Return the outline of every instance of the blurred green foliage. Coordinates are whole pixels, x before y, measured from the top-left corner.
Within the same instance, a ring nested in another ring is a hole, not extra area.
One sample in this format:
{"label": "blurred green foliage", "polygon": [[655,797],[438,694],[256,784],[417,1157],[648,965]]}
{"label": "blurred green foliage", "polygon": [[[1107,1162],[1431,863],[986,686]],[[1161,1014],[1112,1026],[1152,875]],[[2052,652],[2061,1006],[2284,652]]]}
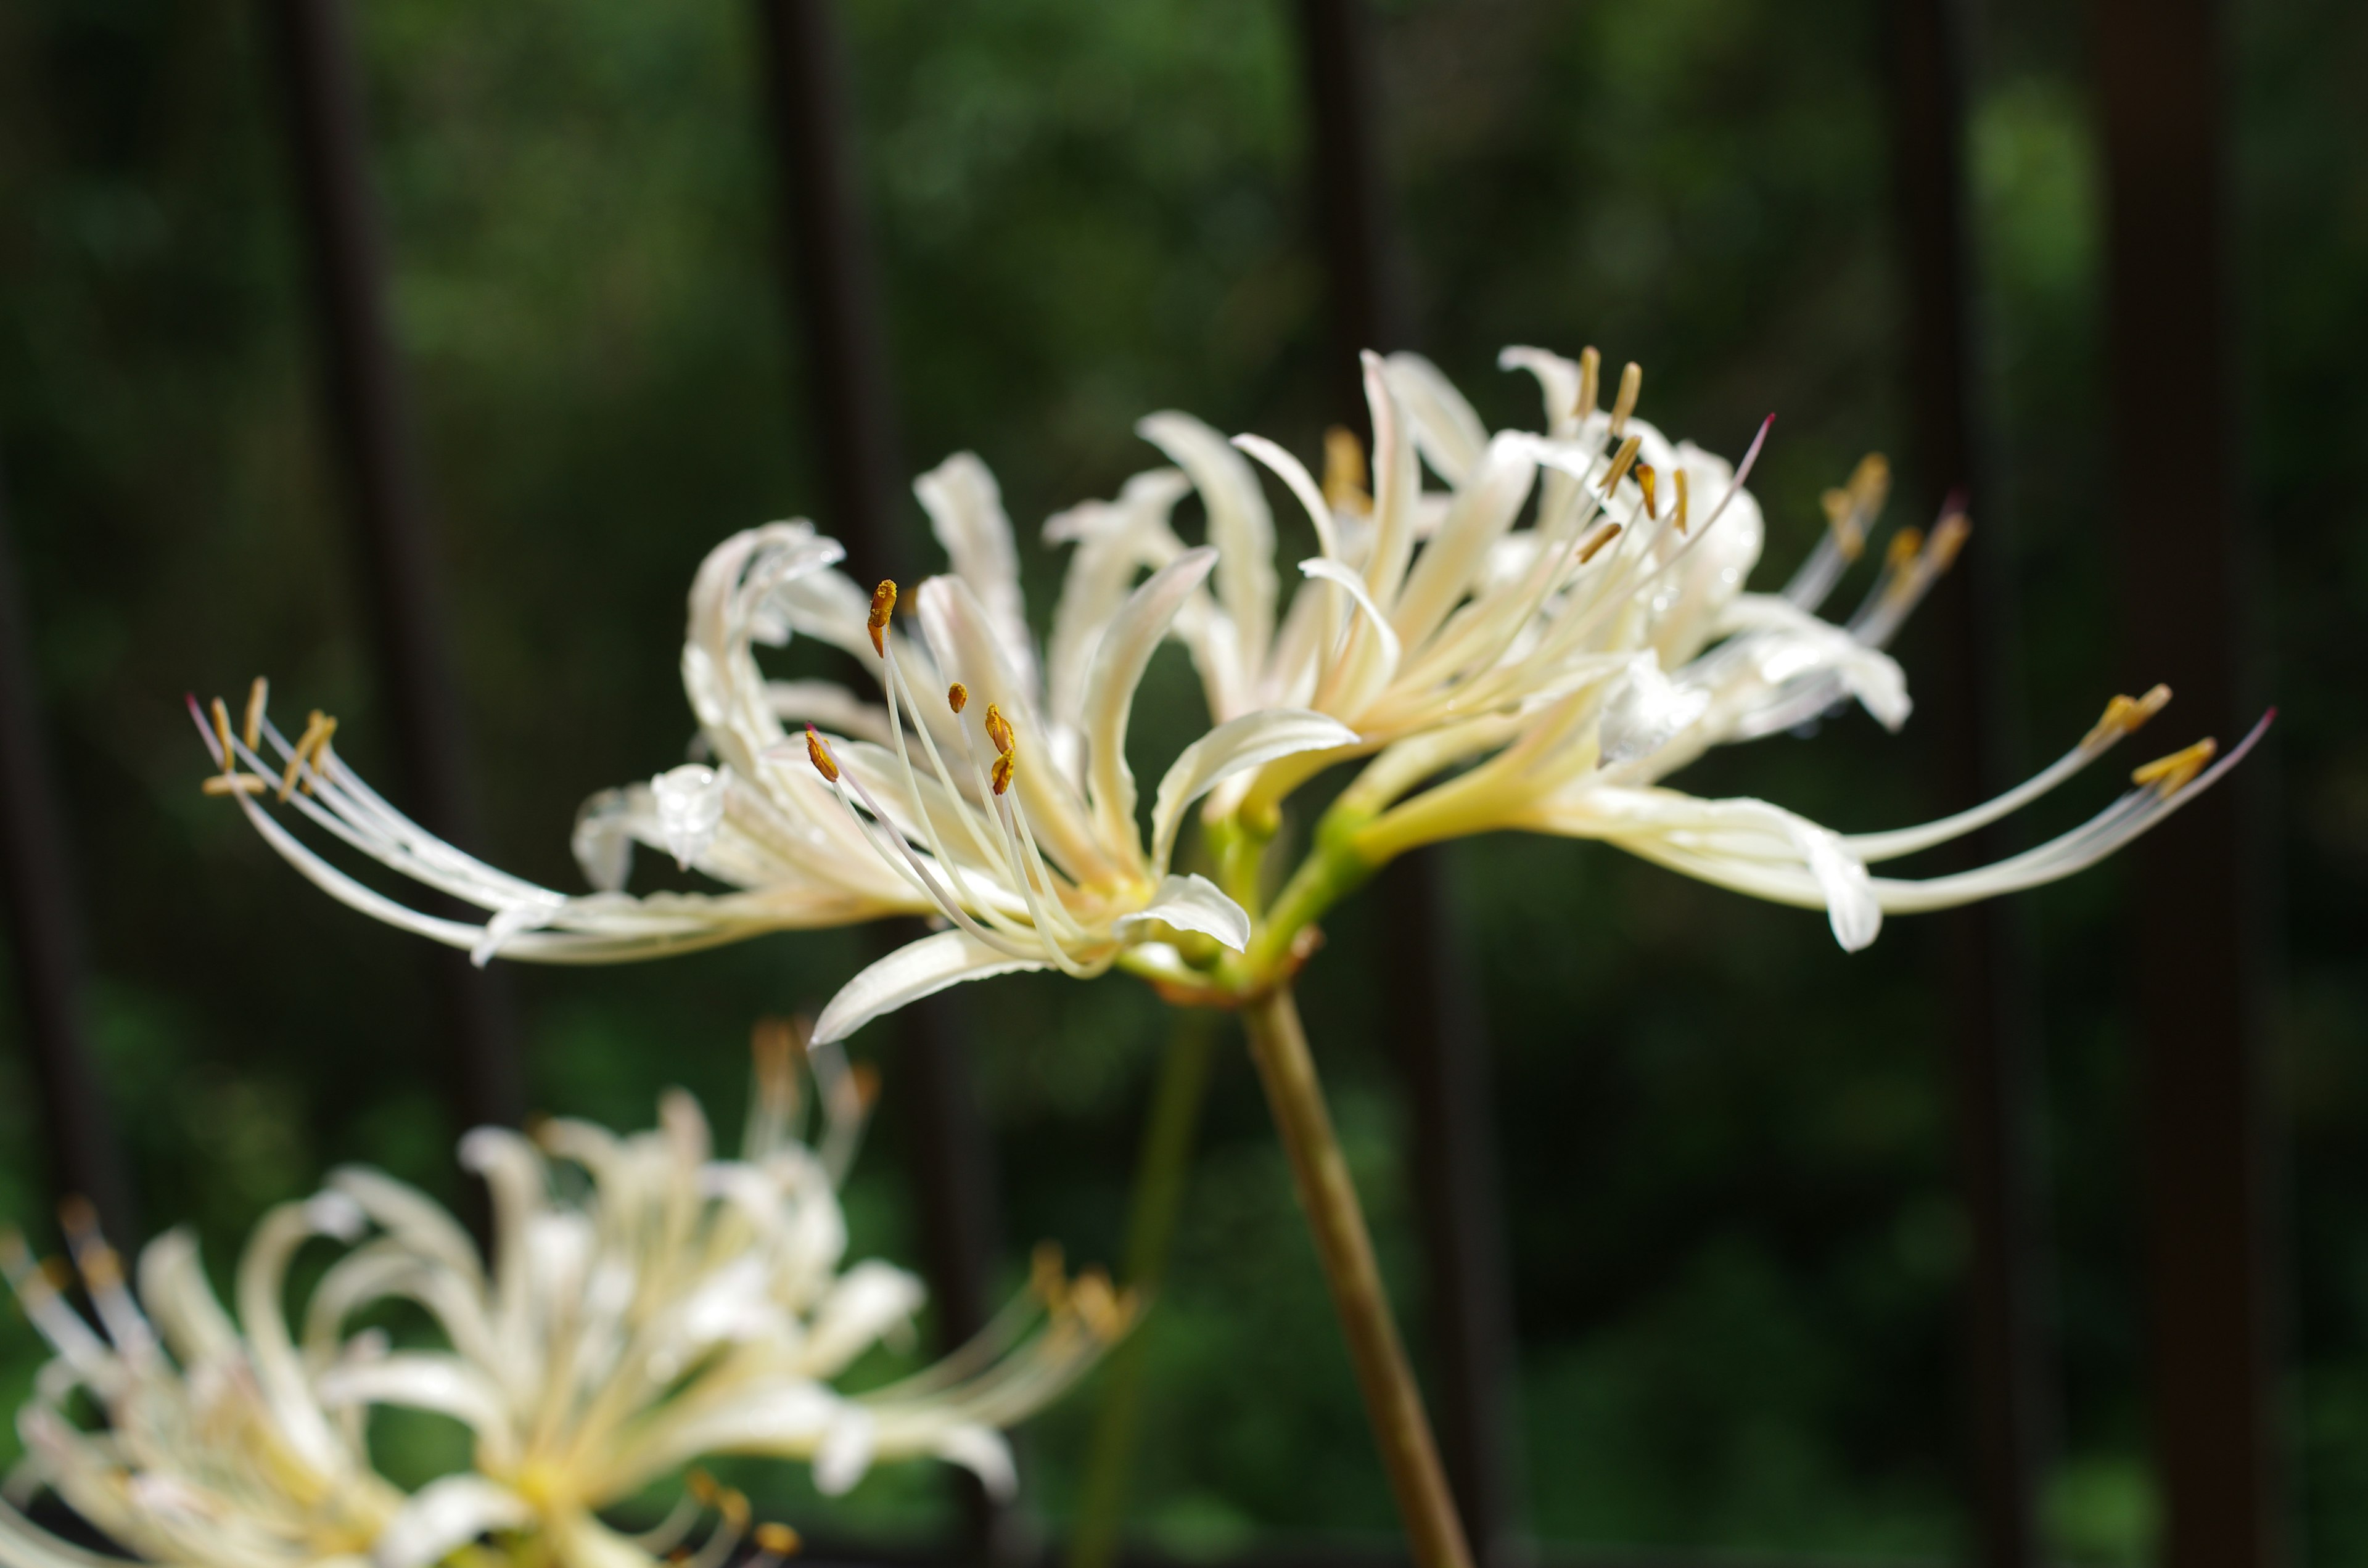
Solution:
{"label": "blurred green foliage", "polygon": [[[270,672],[282,702],[345,719],[339,743],[367,772],[389,770],[333,473],[325,469],[270,62],[253,6],[233,0],[30,0],[0,12],[0,446],[100,967],[95,1000],[107,1074],[154,1221],[197,1226],[218,1269],[263,1206],[303,1190],[330,1163],[368,1158],[456,1198],[444,1087],[451,1074],[410,939],[328,909],[218,803],[201,801],[179,699]],[[1482,982],[1493,1045],[1520,1337],[1527,1523],[1543,1545],[1588,1542],[1948,1556],[1964,1542],[1953,1294],[1964,1223],[1950,1183],[1939,950],[1931,932],[1900,921],[1870,954],[1835,952],[1820,921],[1727,896],[1582,845],[1488,841],[1453,857],[1459,925]],[[573,886],[565,828],[586,792],[678,758],[689,735],[674,652],[693,567],[733,529],[813,507],[806,391],[781,301],[746,7],[517,0],[359,7],[395,312],[423,426],[466,718],[501,864]],[[1734,451],[1765,411],[1782,415],[1758,488],[1788,570],[1818,526],[1814,498],[1863,450],[1904,438],[1880,6],[1829,0],[1566,6],[1548,0],[1402,0],[1378,32],[1384,142],[1423,345],[1497,422],[1530,422],[1532,392],[1490,368],[1504,342],[1596,343],[1648,371],[1645,406],[1670,429]],[[1130,433],[1153,407],[1186,408],[1307,450],[1331,414],[1291,13],[1276,0],[851,0],[861,167],[889,312],[894,386],[912,466],[977,449],[1032,526],[1152,455]],[[2240,348],[2263,693],[2281,703],[2277,752],[2252,766],[2274,896],[2290,1432],[2299,1542],[2325,1562],[2368,1559],[2368,18],[2336,0],[2281,0],[2231,19]],[[2115,664],[2098,326],[2102,230],[2086,38],[2078,10],[2003,0],[1988,7],[1971,150],[1998,493],[1975,498],[1978,548],[2008,551],[2024,616],[2021,696],[2034,756],[2078,733],[2128,673]],[[1170,1282],[1150,1329],[1151,1403],[1135,1528],[1188,1554],[1291,1532],[1378,1537],[1391,1515],[1255,1086],[1236,1054],[1220,1068]],[[2143,1560],[2157,1511],[2146,1465],[2120,882],[2112,869],[2025,901],[2042,959],[2063,1455],[2049,1493],[2067,1559]],[[1113,1258],[1163,1020],[1130,983],[1008,980],[962,997],[996,1136],[1008,1275],[1052,1236]],[[720,1122],[739,1108],[747,1022],[764,1010],[813,1006],[867,951],[855,934],[782,939],[624,971],[519,972],[536,1102],[639,1126],[663,1083],[701,1093]],[[1368,914],[1346,910],[1306,1004],[1387,1266],[1417,1321],[1402,1112],[1359,982],[1377,949]],[[1926,725],[1894,740],[1849,717],[1713,760],[1691,782],[1879,827],[1945,809],[1926,782]],[[926,1540],[952,1516],[926,1470],[883,1472],[836,1505],[763,1466],[739,1477],[803,1528]],[[883,1124],[849,1198],[860,1246],[910,1260],[893,1060]],[[1078,1471],[1087,1411],[1073,1401],[1027,1437],[1029,1517],[1057,1532]],[[22,1054],[0,1048],[0,1210],[42,1208]],[[14,1397],[36,1356],[20,1321],[0,1322],[0,1395]],[[1024,551],[1041,612],[1059,568]],[[385,1434],[431,1466],[445,1437]]]}

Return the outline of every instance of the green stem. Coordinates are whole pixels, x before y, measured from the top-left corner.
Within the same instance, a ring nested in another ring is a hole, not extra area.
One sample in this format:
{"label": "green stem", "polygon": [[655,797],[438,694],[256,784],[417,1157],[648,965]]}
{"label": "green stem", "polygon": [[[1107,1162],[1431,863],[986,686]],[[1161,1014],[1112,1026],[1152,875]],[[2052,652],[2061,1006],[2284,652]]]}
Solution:
{"label": "green stem", "polygon": [[[1140,1153],[1128,1224],[1124,1263],[1126,1284],[1147,1299],[1155,1297],[1167,1263],[1220,1025],[1219,1015],[1202,1009],[1179,1009],[1175,1020]],[[1116,1559],[1136,1448],[1145,1378],[1146,1334],[1158,1320],[1149,1316],[1110,1356],[1103,1378],[1089,1453],[1067,1554],[1068,1568],[1108,1568]]]}
{"label": "green stem", "polygon": [[1243,1006],[1242,1014],[1250,1046],[1319,1256],[1375,1437],[1417,1568],[1472,1568],[1472,1559],[1421,1400],[1381,1280],[1368,1230],[1332,1123],[1291,990],[1280,985]]}

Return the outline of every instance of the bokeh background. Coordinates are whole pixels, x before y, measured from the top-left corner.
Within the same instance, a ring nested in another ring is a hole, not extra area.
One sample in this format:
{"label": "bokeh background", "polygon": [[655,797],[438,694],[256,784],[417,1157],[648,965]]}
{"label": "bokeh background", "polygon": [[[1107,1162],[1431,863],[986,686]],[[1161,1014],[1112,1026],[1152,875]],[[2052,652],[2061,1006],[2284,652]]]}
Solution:
{"label": "bokeh background", "polygon": [[[97,1040],[152,1222],[187,1219],[214,1267],[271,1201],[304,1191],[330,1165],[372,1160],[459,1201],[438,1013],[410,939],[329,908],[217,801],[201,799],[184,690],[235,692],[267,671],[283,708],[328,708],[366,774],[392,771],[319,398],[272,64],[254,7],[234,0],[19,0],[0,11],[0,449],[52,739],[88,892]],[[1966,1231],[1950,1175],[1942,955],[1928,926],[1896,921],[1873,951],[1837,952],[1819,920],[1565,842],[1481,841],[1449,858],[1460,944],[1475,965],[1495,1083],[1519,1333],[1521,1518],[1543,1551],[1585,1545],[1948,1559],[1965,1540],[1954,1295]],[[489,858],[537,880],[578,886],[566,830],[591,791],[682,758],[689,724],[676,676],[684,591],[701,554],[725,533],[819,506],[803,364],[779,282],[770,179],[748,8],[724,0],[416,0],[359,9],[372,155],[387,220],[396,331],[419,413]],[[1906,442],[1903,307],[1880,6],[1859,0],[1409,0],[1380,6],[1375,34],[1383,160],[1419,340],[1495,424],[1534,421],[1534,391],[1492,369],[1509,341],[1645,364],[1645,412],[1673,432],[1735,452],[1760,415],[1781,413],[1756,488],[1777,578],[1815,541],[1818,494],[1864,452]],[[914,465],[978,451],[1001,478],[1041,623],[1060,559],[1034,533],[1064,506],[1113,493],[1155,456],[1130,434],[1143,411],[1184,408],[1313,451],[1332,411],[1308,147],[1290,13],[1274,0],[855,0],[844,7],[896,408]],[[2259,684],[2285,716],[2256,769],[2272,926],[2283,1430],[2297,1546],[2311,1561],[2368,1562],[2368,14],[2340,0],[2248,0],[2226,8],[2244,494]],[[1998,0],[1984,7],[1970,152],[1997,494],[1975,497],[1975,550],[2010,550],[2023,652],[2014,694],[2032,756],[2051,756],[2091,722],[2119,675],[2100,368],[2100,161],[2083,8]],[[1144,1460],[1132,1530],[1188,1556],[1281,1542],[1379,1542],[1392,1521],[1317,1277],[1246,1062],[1222,1050],[1168,1288],[1155,1319]],[[2046,1486],[2051,1544],[2066,1561],[2137,1562],[2152,1551],[2159,1512],[2148,1480],[2128,997],[2121,961],[2125,881],[2115,867],[2026,898],[2039,960],[2059,1457]],[[1076,1259],[1115,1259],[1142,1114],[1169,1025],[1123,978],[995,981],[961,999],[994,1145],[1005,1276],[1052,1236]],[[642,1126],[663,1085],[682,1083],[735,1123],[758,1013],[815,1007],[870,950],[860,934],[792,936],[619,972],[517,972],[532,1102]],[[1333,922],[1305,1002],[1387,1262],[1412,1276],[1406,1112],[1367,983],[1380,948],[1369,910]],[[1712,759],[1688,782],[1758,793],[1847,829],[1930,815],[1930,728],[1893,738],[1857,714]],[[883,1472],[831,1504],[760,1468],[744,1477],[781,1517],[871,1539],[926,1543],[956,1506],[925,1469]],[[37,1221],[49,1204],[17,1008],[0,1005],[0,1212]],[[860,1248],[916,1256],[907,1164],[892,1114],[860,1165],[850,1200]],[[1028,1527],[1055,1536],[1075,1497],[1090,1394],[1031,1429]],[[0,1314],[0,1396],[12,1405],[37,1363],[30,1330]],[[2068,824],[2105,798],[2084,780],[2045,826]]]}

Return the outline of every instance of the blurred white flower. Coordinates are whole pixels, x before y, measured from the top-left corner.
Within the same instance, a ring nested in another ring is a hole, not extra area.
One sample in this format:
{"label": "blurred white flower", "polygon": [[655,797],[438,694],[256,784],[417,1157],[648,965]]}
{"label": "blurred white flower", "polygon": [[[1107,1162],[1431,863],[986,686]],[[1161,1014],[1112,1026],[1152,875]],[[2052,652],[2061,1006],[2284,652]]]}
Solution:
{"label": "blurred white flower", "polygon": [[[1546,472],[1531,528],[1495,528],[1489,547],[1506,562],[1497,574],[1457,567],[1459,609],[1398,624],[1405,658],[1371,715],[1342,710],[1377,756],[1338,800],[1298,884],[1280,900],[1281,925],[1297,917],[1292,903],[1321,904],[1361,874],[1417,845],[1508,827],[1607,840],[1684,873],[1773,901],[1825,909],[1845,949],[1871,943],[1885,913],[1937,909],[2033,886],[2092,865],[2210,786],[2258,740],[2267,719],[2217,764],[2209,740],[2136,771],[2131,790],[2089,823],[2036,849],[1977,870],[1918,881],[1873,877],[1868,865],[1938,846],[1998,820],[2068,779],[2161,709],[2169,690],[2114,699],[2089,736],[2052,767],[1996,801],[1930,824],[1886,833],[1839,835],[1760,800],[1702,800],[1658,785],[1713,746],[1793,730],[1851,699],[1893,731],[1910,712],[1904,675],[1884,649],[1964,545],[1968,521],[1953,505],[1928,536],[1910,528],[1896,536],[1861,607],[1839,625],[1816,614],[1861,551],[1888,489],[1888,470],[1874,457],[1824,498],[1828,530],[1780,594],[1745,591],[1764,541],[1760,510],[1740,485],[1759,443],[1736,469],[1629,415],[1639,378],[1631,365],[1611,414],[1594,409],[1595,365],[1515,348],[1503,363],[1534,372],[1544,388],[1549,437],[1484,436],[1471,406],[1429,365],[1405,355],[1368,365],[1382,469],[1415,499],[1411,513],[1443,519],[1405,580],[1417,583],[1440,552],[1477,553],[1451,532],[1458,518],[1510,517],[1501,501],[1480,502],[1491,454],[1530,453]],[[1417,491],[1402,430],[1450,488],[1439,497]]]}
{"label": "blurred white flower", "polygon": [[[98,1327],[84,1321],[12,1236],[4,1256],[12,1285],[55,1352],[19,1422],[29,1454],[12,1495],[45,1486],[123,1548],[147,1560],[223,1568],[329,1562],[419,1568],[484,1537],[525,1555],[596,1568],[649,1568],[712,1511],[717,1522],[692,1562],[718,1565],[750,1534],[747,1501],[692,1472],[685,1502],[657,1531],[629,1537],[599,1516],[705,1455],[759,1454],[807,1460],[822,1492],[844,1492],[877,1460],[929,1455],[970,1467],[1000,1494],[1015,1481],[1001,1430],[1054,1398],[1130,1324],[1133,1306],[1092,1272],[1071,1283],[1043,1256],[1030,1290],[961,1352],[913,1377],[857,1394],[836,1386],[853,1361],[882,1338],[905,1333],[924,1294],[916,1278],[882,1262],[848,1263],[837,1185],[857,1142],[869,1090],[832,1050],[816,1052],[821,1131],[813,1147],[797,1139],[799,1039],[779,1025],[760,1033],[758,1086],[739,1159],[717,1159],[697,1104],[677,1091],[663,1099],[655,1131],[622,1137],[576,1120],[545,1122],[532,1139],[490,1128],[468,1135],[461,1154],[492,1188],[495,1239],[490,1270],[464,1229],[421,1193],[368,1168],[339,1170],[321,1196],[267,1215],[241,1262],[236,1324],[215,1302],[185,1232],[160,1238],[142,1257],[141,1309],[85,1221],[74,1233]],[[473,1466],[406,1494],[372,1469],[365,1418],[371,1406],[409,1406],[454,1417],[473,1434]],[[97,1560],[0,1506],[0,1562],[10,1568],[89,1568]],[[314,1234],[356,1244],[320,1278],[295,1338],[280,1305],[289,1257]],[[396,1299],[425,1309],[443,1345],[399,1349],[355,1318]],[[760,1556],[786,1551],[794,1534],[774,1524],[754,1531]],[[104,1415],[97,1428],[74,1418],[78,1394]],[[583,1179],[553,1177],[552,1159],[579,1168]]]}

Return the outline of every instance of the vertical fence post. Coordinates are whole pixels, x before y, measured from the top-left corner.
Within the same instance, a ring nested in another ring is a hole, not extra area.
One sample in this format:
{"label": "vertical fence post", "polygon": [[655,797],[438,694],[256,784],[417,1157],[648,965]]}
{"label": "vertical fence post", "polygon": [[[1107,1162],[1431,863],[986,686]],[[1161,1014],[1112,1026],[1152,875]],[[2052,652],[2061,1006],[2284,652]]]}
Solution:
{"label": "vertical fence post", "polygon": [[[2282,1504],[2271,1434],[2264,1132],[2257,983],[2258,893],[2248,869],[2247,814],[2257,763],[2135,846],[2132,914],[2156,1450],[2167,1509],[2166,1568],[2259,1568],[2280,1559]],[[2177,730],[2230,736],[2243,724],[2239,587],[2245,566],[2233,434],[2237,411],[2223,247],[2226,243],[2217,6],[2209,0],[2100,0],[2094,11],[2108,192],[2106,347],[2112,413],[2112,490],[2119,504],[2115,572],[2125,591],[2126,647],[2135,680],[2169,683]]]}
{"label": "vertical fence post", "polygon": [[[1920,512],[1932,517],[1952,491],[1966,494],[1976,527],[1975,549],[1936,591],[1928,616],[1936,653],[1934,709],[1941,726],[1938,775],[1945,811],[1960,810],[2005,788],[2010,768],[2008,701],[2011,560],[2000,496],[1990,484],[1980,430],[1974,284],[1965,186],[1969,0],[1900,0],[1890,8],[1896,169],[1908,301],[1908,376]],[[1969,1497],[1979,1562],[1987,1568],[2031,1568],[2038,1557],[2035,1493],[2053,1425],[2046,1370],[2036,1159],[2031,1137],[2036,1024],[2016,904],[1996,900],[1941,917],[1952,1021],[1958,1176],[1973,1242],[1963,1302]],[[1991,860],[2011,851],[1997,829],[1976,835],[1965,860]]]}
{"label": "vertical fence post", "polygon": [[[355,531],[378,676],[391,710],[407,805],[427,830],[466,846],[478,837],[452,678],[447,663],[430,524],[412,422],[387,317],[384,245],[370,177],[350,21],[344,0],[268,0],[306,238],[325,396]],[[523,1076],[507,986],[498,976],[473,970],[461,953],[438,949],[431,957],[455,1056],[453,1099],[463,1122],[518,1122],[524,1109]]]}
{"label": "vertical fence post", "polygon": [[[873,267],[847,136],[850,119],[845,53],[831,0],[758,0],[762,72],[773,147],[787,295],[800,328],[829,532],[844,542],[855,574],[903,577],[908,554],[895,524],[898,459]],[[992,1153],[965,1054],[964,1032],[953,996],[939,994],[895,1014],[895,1114],[902,1117],[920,1199],[924,1263],[949,1347],[985,1326],[997,1228]],[[1000,1514],[966,1473],[958,1479],[966,1521],[962,1551],[973,1561],[999,1555]],[[882,950],[920,936],[918,923],[899,921],[882,929]]]}
{"label": "vertical fence post", "polygon": [[83,920],[51,762],[45,741],[30,631],[17,572],[5,487],[0,474],[0,897],[5,897],[10,942],[54,1198],[79,1196],[90,1201],[119,1248],[139,1240],[131,1188],[110,1113],[91,1058],[85,1005],[85,960]]}
{"label": "vertical fence post", "polygon": [[[1430,1368],[1442,1458],[1476,1562],[1486,1568],[1504,1562],[1512,1512],[1508,1456],[1513,1337],[1493,1153],[1490,1073],[1478,1003],[1462,962],[1440,853],[1428,847],[1403,857],[1383,873],[1375,889],[1385,931],[1384,1000],[1411,1103]],[[1373,77],[1363,0],[1300,0],[1299,17],[1314,153],[1312,180],[1330,296],[1332,400],[1345,420],[1363,422],[1359,351],[1403,347],[1408,331],[1373,131]]]}

